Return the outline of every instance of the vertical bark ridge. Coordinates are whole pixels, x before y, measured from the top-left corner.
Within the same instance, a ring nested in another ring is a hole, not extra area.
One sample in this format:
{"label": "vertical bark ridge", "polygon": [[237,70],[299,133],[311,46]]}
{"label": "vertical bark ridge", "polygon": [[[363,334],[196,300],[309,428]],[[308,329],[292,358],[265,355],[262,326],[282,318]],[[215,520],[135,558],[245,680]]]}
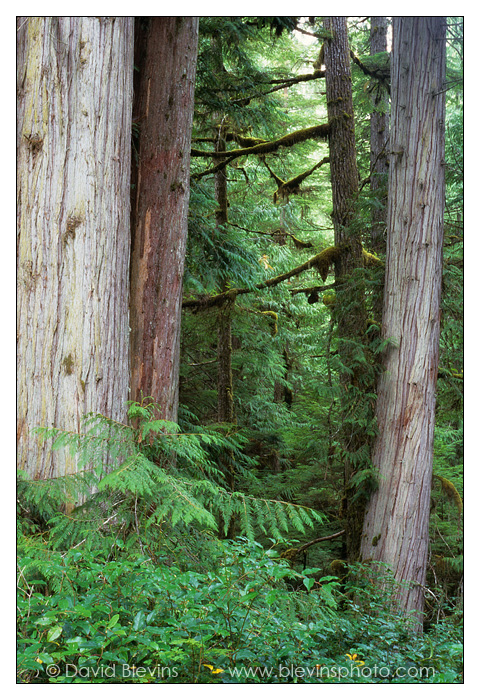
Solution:
{"label": "vertical bark ridge", "polygon": [[133,239],[131,273],[131,398],[138,401],[149,395],[158,403],[161,417],[173,421],[177,420],[178,402],[181,302],[187,227],[191,133],[198,33],[198,17],[155,17],[145,20],[147,25],[138,36],[141,46],[136,48],[143,61],[136,102],[134,108],[139,130],[139,159],[136,177],[135,209],[133,213]]}
{"label": "vertical bark ridge", "polygon": [[438,365],[444,198],[444,138],[445,18],[439,17],[394,18],[394,39],[392,63],[392,112],[387,255],[382,334],[396,342],[385,354],[385,371],[380,380],[378,391],[377,412],[379,431],[373,457],[380,474],[379,490],[372,497],[366,515],[362,540],[362,556],[391,564],[398,580],[415,581],[418,585],[399,591],[399,606],[403,611],[423,610],[423,590],[428,552],[428,535],[435,413],[435,390]]}
{"label": "vertical bark ridge", "polygon": [[101,412],[119,421],[124,417],[128,380],[128,271],[130,247],[128,206],[133,55],[133,19],[126,18],[21,17],[18,21],[18,177],[17,182],[18,254],[18,463],[32,478],[45,478],[75,471],[75,460],[63,451],[51,455],[47,445],[40,445],[31,430],[38,426],[54,426],[73,431],[78,430],[81,417],[88,412]]}

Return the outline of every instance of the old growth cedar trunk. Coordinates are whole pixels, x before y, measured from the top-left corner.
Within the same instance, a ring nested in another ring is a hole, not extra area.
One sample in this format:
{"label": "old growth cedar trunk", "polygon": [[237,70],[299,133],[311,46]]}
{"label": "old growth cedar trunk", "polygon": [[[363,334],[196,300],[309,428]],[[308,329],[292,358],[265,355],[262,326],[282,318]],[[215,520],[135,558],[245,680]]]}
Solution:
{"label": "old growth cedar trunk", "polygon": [[365,443],[364,433],[354,425],[352,420],[357,391],[361,383],[362,368],[354,360],[358,340],[362,341],[365,328],[365,316],[364,293],[361,280],[355,279],[354,270],[363,267],[362,242],[353,220],[355,202],[358,192],[358,173],[357,169],[350,60],[346,17],[327,17],[324,27],[333,36],[324,42],[324,55],[328,117],[330,129],[329,144],[333,207],[332,217],[334,226],[335,245],[342,251],[335,263],[335,279],[338,284],[336,296],[336,315],[338,322],[339,350],[341,362],[348,370],[341,372],[340,380],[343,388],[342,401],[342,410],[345,420],[341,437],[344,468],[345,491],[343,512],[346,522],[346,545],[348,558],[353,561],[358,556],[363,515],[359,513],[359,503],[352,500],[353,494],[350,484]]}
{"label": "old growth cedar trunk", "polygon": [[422,612],[427,558],[435,410],[435,392],[438,362],[444,202],[445,18],[441,17],[394,17],[393,34],[391,148],[386,274],[382,337],[394,339],[384,358],[385,370],[379,382],[377,408],[379,433],[372,459],[379,472],[379,488],[372,496],[366,513],[361,551],[363,558],[384,562],[391,566],[398,581],[412,581],[417,584],[398,592],[398,608],[405,612],[416,610]]}
{"label": "old growth cedar trunk", "polygon": [[158,403],[161,418],[177,421],[178,401],[181,304],[185,252],[186,248],[191,135],[198,35],[198,17],[153,17],[139,20],[136,44],[136,63],[139,67],[139,83],[134,105],[134,117],[139,129],[137,167],[132,218],[133,237],[131,271],[131,399],[139,401],[144,397],[151,397]]}
{"label": "old growth cedar trunk", "polygon": [[77,432],[83,414],[98,411],[118,421],[125,418],[128,382],[128,273],[130,246],[129,206],[133,53],[133,19],[92,17],[19,17],[17,27],[18,124],[17,129],[18,350],[17,387],[18,425],[18,464],[31,478],[41,479],[75,472],[77,462],[65,451],[52,452],[30,432],[37,426],[53,426]]}

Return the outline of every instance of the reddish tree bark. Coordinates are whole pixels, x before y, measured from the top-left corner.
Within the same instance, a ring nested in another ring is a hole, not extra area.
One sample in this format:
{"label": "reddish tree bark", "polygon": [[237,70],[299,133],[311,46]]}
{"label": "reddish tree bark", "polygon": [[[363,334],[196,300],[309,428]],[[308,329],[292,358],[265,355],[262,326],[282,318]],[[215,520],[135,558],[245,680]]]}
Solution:
{"label": "reddish tree bark", "polygon": [[154,17],[144,20],[138,27],[136,53],[140,71],[133,115],[139,127],[138,160],[133,217],[133,238],[131,268],[131,399],[140,401],[143,396],[151,396],[159,405],[162,418],[177,421],[182,287],[187,231],[187,220],[189,197],[189,172],[198,32],[198,17]]}

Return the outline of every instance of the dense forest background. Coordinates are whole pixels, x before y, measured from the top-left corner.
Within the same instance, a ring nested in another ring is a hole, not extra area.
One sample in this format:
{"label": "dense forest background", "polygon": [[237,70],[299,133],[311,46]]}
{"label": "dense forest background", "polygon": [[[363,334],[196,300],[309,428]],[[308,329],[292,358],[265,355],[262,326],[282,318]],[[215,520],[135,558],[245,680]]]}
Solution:
{"label": "dense forest background", "polygon": [[[130,271],[124,258],[112,272],[119,285],[99,315],[124,345],[108,343],[103,374],[81,371],[72,391],[78,364],[74,312],[58,325],[75,340],[52,364],[66,383],[45,393],[33,425],[35,442],[20,431],[18,498],[19,680],[28,683],[131,682],[156,683],[461,682],[461,633],[463,586],[463,29],[461,17],[449,17],[446,24],[444,94],[445,190],[436,407],[428,428],[433,432],[431,493],[425,506],[428,532],[420,604],[405,605],[393,559],[373,556],[383,530],[368,535],[369,556],[360,556],[360,542],[367,506],[379,487],[379,465],[371,455],[379,440],[377,397],[391,340],[381,328],[388,235],[389,170],[395,147],[389,140],[391,106],[397,84],[390,79],[392,30],[391,18],[348,17],[348,48],[335,45],[343,18],[301,17],[200,17],[197,25],[170,30],[163,18],[136,18],[129,28],[132,65],[130,138],[123,145],[130,178],[121,185],[132,201],[121,223],[131,244]],[[21,257],[28,246],[20,235],[21,312],[26,319],[36,276]],[[79,241],[85,214],[66,214],[61,254]],[[30,175],[36,172],[45,142],[32,130],[23,140]],[[35,336],[38,306],[18,350],[21,364],[49,335]],[[343,59],[349,74],[353,115],[330,78]],[[28,376],[19,390],[22,431],[34,401]],[[78,344],[102,335],[94,319]],[[352,154],[356,170],[353,186],[348,179],[346,152]],[[56,396],[69,415],[44,406]],[[397,494],[408,520],[407,487]],[[102,386],[102,405],[86,399]],[[19,177],[25,194],[37,181]],[[89,251],[85,269],[95,269],[95,256]],[[332,144],[351,140],[339,156]],[[164,150],[160,156],[155,144],[164,132]],[[434,296],[426,271],[424,294]],[[64,177],[83,178],[81,166]],[[167,44],[173,59],[160,63]],[[341,196],[349,191],[340,221]],[[99,260],[120,259],[107,251]],[[130,337],[123,326],[129,312]],[[108,314],[119,306],[117,321]]]}

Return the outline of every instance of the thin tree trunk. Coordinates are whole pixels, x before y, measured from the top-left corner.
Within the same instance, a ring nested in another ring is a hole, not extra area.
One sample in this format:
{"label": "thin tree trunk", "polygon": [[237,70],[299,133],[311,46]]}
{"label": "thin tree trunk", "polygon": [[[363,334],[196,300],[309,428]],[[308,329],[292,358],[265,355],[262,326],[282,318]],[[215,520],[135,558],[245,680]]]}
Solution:
{"label": "thin tree trunk", "polygon": [[[370,188],[377,201],[372,201],[372,218],[370,240],[372,250],[375,254],[384,257],[386,249],[386,223],[387,201],[388,165],[389,115],[389,97],[387,89],[383,83],[377,82],[372,93],[373,110],[370,116]],[[370,54],[375,55],[387,51],[387,37],[388,23],[386,17],[372,16],[370,34]],[[379,289],[375,289],[375,297],[373,301],[373,314],[376,321],[381,324],[381,318],[383,302],[383,284],[379,284]],[[377,275],[380,275],[380,267]]]}
{"label": "thin tree trunk", "polygon": [[131,275],[131,398],[138,401],[148,396],[158,403],[161,418],[177,421],[178,402],[180,335],[182,288],[187,229],[191,135],[198,35],[198,17],[154,17],[145,20],[147,27],[139,27],[137,51],[140,64],[140,82],[135,103],[135,114],[139,128],[139,153],[133,216],[133,237]]}
{"label": "thin tree trunk", "polygon": [[[217,322],[218,326],[217,339],[217,416],[218,422],[229,423],[235,423],[235,414],[233,386],[232,356],[233,352],[232,341],[232,318],[235,302],[234,298],[225,301],[218,310]],[[226,234],[226,226],[228,222],[228,206],[227,163],[215,173],[215,194],[217,205],[215,218],[219,239],[224,238]],[[219,461],[225,475],[227,486],[231,491],[235,491],[235,471],[232,451],[227,449],[222,452]],[[220,76],[224,72],[222,40],[220,36],[215,36],[212,41],[215,72]],[[218,130],[215,146],[215,152],[224,151],[226,147],[225,135],[226,131],[224,120],[221,114],[217,114]],[[236,519],[233,515],[227,524],[220,515],[219,532],[224,532],[227,538],[233,539],[236,531]],[[220,272],[222,278],[222,293],[228,289],[228,280],[221,270]]]}
{"label": "thin tree trunk", "polygon": [[[386,210],[387,198],[388,154],[387,150],[389,134],[389,97],[386,87],[378,81],[372,94],[374,112],[373,110],[370,116],[370,185],[372,193],[380,193],[380,202],[372,204],[372,227],[371,236],[373,249],[377,253],[385,253]],[[388,27],[387,18],[373,16],[371,20],[370,41],[370,54],[374,55],[387,51],[387,31]]]}
{"label": "thin tree trunk", "polygon": [[[233,379],[232,366],[232,343],[231,324],[234,301],[228,299],[220,308],[218,314],[218,338],[217,347],[218,369],[217,381],[218,421],[230,423],[234,422]],[[228,221],[227,173],[226,167],[215,173],[215,192],[217,201],[216,222],[221,237],[225,236],[224,228]],[[217,149],[225,149],[225,143],[221,132],[216,144]],[[225,279],[222,286],[222,291],[226,291],[229,282]],[[233,489],[233,475],[230,474],[230,485]]]}
{"label": "thin tree trunk", "polygon": [[233,423],[235,420],[233,390],[232,355],[232,346],[231,323],[233,302],[227,301],[220,309],[218,313],[218,344],[217,348],[218,368],[217,388],[218,390],[218,421],[221,422]]}
{"label": "thin tree trunk", "polygon": [[18,19],[18,175],[17,179],[18,207],[18,464],[32,478],[39,479],[75,472],[77,462],[65,450],[51,454],[47,445],[41,445],[31,430],[38,426],[54,426],[77,432],[81,417],[88,412],[101,412],[116,420],[124,420],[128,382],[128,273],[130,246],[129,209],[129,183],[133,56],[133,18],[72,17],[22,17]]}
{"label": "thin tree trunk", "polygon": [[377,409],[379,433],[372,459],[379,472],[379,487],[370,500],[365,519],[361,553],[364,558],[390,564],[398,581],[413,581],[418,585],[400,589],[397,603],[402,611],[423,610],[423,588],[426,573],[435,410],[435,390],[438,364],[444,203],[445,17],[394,17],[392,72],[392,108],[388,227],[385,293],[383,317],[383,338],[394,338],[395,345],[388,349],[384,357],[385,371],[379,383]]}
{"label": "thin tree trunk", "polygon": [[356,396],[361,385],[364,368],[360,367],[354,358],[358,341],[362,342],[365,328],[365,314],[364,293],[361,281],[355,279],[354,270],[363,267],[362,242],[358,231],[354,226],[354,208],[358,190],[358,173],[356,161],[355,135],[349,49],[346,17],[327,17],[324,28],[332,34],[332,38],[325,41],[324,48],[327,106],[330,131],[329,144],[333,207],[332,217],[334,226],[335,245],[343,251],[335,263],[335,278],[339,285],[337,289],[336,316],[338,321],[339,351],[341,362],[346,369],[339,374],[342,388],[342,410],[344,421],[341,439],[345,486],[344,513],[346,521],[346,542],[348,559],[355,560],[358,556],[363,515],[359,501],[354,501],[351,480],[358,466],[358,454],[362,451],[365,441],[364,432],[354,426]]}

